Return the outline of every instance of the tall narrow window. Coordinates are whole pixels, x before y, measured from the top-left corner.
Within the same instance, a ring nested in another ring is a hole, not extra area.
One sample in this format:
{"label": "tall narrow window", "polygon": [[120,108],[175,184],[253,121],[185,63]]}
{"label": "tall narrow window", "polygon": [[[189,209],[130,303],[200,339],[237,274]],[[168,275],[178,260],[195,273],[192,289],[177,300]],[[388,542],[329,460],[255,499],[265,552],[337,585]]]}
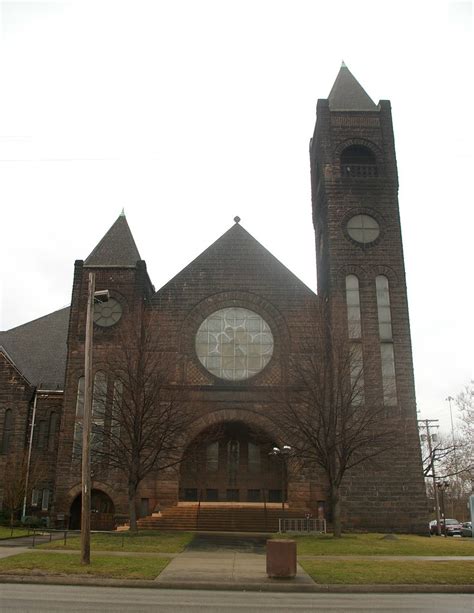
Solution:
{"label": "tall narrow window", "polygon": [[46,439],[46,435],[47,425],[46,420],[40,420],[38,424],[37,439],[37,448],[40,449],[44,449],[45,447]]}
{"label": "tall narrow window", "polygon": [[11,409],[7,409],[5,412],[4,421],[3,435],[2,440],[2,448],[1,450],[3,454],[7,454],[9,451],[11,446],[11,442],[13,425],[13,415]]}
{"label": "tall narrow window", "polygon": [[112,441],[116,444],[120,438],[122,419],[123,385],[122,381],[118,379],[114,381],[113,399],[112,403],[111,422],[110,429]]}
{"label": "tall narrow window", "polygon": [[41,494],[41,490],[35,488],[32,490],[31,505],[31,506],[36,507],[39,505],[40,498]]}
{"label": "tall narrow window", "polygon": [[219,444],[217,441],[207,445],[206,450],[206,472],[216,472],[218,469],[218,460]]}
{"label": "tall narrow window", "polygon": [[387,406],[393,406],[397,404],[396,379],[393,343],[386,342],[381,344],[381,354],[382,374],[383,390],[384,404]]}
{"label": "tall narrow window", "polygon": [[84,401],[85,377],[79,377],[78,384],[76,402],[75,425],[74,432],[73,453],[73,457],[79,458],[82,452],[82,434],[83,428],[82,428],[84,412]]}
{"label": "tall narrow window", "polygon": [[261,460],[260,447],[256,444],[249,441],[248,444],[248,470],[251,472],[257,472],[260,470]]}
{"label": "tall narrow window", "polygon": [[391,315],[390,302],[389,283],[387,277],[380,275],[376,277],[376,288],[378,313],[379,331],[380,340],[392,340],[392,332]]}
{"label": "tall narrow window", "polygon": [[104,430],[105,412],[107,388],[107,381],[105,373],[99,370],[94,377],[94,383],[92,409],[91,440],[91,451],[96,452],[102,450],[104,439]]}
{"label": "tall narrow window", "polygon": [[43,511],[47,511],[49,507],[50,492],[49,489],[43,489],[42,494],[42,499],[41,510]]}
{"label": "tall narrow window", "polygon": [[350,391],[351,395],[351,405],[360,405],[364,403],[364,384],[363,361],[363,356],[362,345],[359,343],[351,343],[350,354],[350,371],[351,387]]}
{"label": "tall narrow window", "polygon": [[381,343],[381,362],[383,391],[384,405],[391,406],[397,405],[396,378],[391,316],[389,282],[387,277],[383,275],[376,276],[376,288],[379,331],[379,336]]}
{"label": "tall narrow window", "polygon": [[357,276],[353,275],[346,275],[346,296],[349,338],[353,339],[357,339],[361,337],[361,315],[360,304],[359,281]]}
{"label": "tall narrow window", "polygon": [[50,415],[49,423],[48,438],[48,450],[53,451],[55,447],[56,430],[57,430],[58,415],[53,411]]}
{"label": "tall narrow window", "polygon": [[228,482],[230,486],[236,485],[237,479],[237,475],[239,470],[240,458],[240,442],[232,438],[228,443],[227,447],[228,457]]}

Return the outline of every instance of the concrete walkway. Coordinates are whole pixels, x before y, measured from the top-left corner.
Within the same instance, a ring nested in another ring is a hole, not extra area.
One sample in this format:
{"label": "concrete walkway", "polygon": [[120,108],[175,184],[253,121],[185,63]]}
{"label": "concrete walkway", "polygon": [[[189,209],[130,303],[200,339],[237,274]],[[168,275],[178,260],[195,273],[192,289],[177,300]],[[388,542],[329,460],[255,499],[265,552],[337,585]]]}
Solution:
{"label": "concrete walkway", "polygon": [[222,584],[232,584],[247,585],[252,584],[271,585],[289,583],[295,586],[314,585],[314,583],[307,573],[298,565],[296,578],[285,580],[268,578],[266,574],[266,556],[261,554],[216,551],[211,554],[207,552],[185,551],[174,558],[155,581],[159,583],[170,585],[178,585],[194,583],[200,586]]}
{"label": "concrete walkway", "polygon": [[[117,580],[75,576],[53,577],[45,577],[4,575],[0,577],[0,582],[34,582],[74,584],[117,585],[140,585],[159,588],[184,588],[191,589],[313,592],[330,591],[420,591],[474,591],[474,586],[436,586],[432,585],[420,586],[390,586],[386,585],[372,586],[319,585],[315,583],[298,563],[295,579],[269,579],[266,574],[265,536],[245,535],[198,535],[188,546],[184,552],[173,554],[162,554],[158,552],[94,551],[93,555],[108,555],[124,557],[145,556],[170,558],[170,563],[154,581]],[[392,560],[455,561],[473,561],[474,556],[370,556],[317,556],[299,555],[298,560],[377,560],[383,562]],[[23,546],[18,542],[7,547],[5,541],[0,548],[0,559],[25,552],[49,553],[55,555],[70,554],[72,550],[34,549]]]}
{"label": "concrete walkway", "polygon": [[3,546],[1,547],[0,548],[0,559],[15,555],[29,551],[29,547],[21,547],[17,546],[11,547]]}

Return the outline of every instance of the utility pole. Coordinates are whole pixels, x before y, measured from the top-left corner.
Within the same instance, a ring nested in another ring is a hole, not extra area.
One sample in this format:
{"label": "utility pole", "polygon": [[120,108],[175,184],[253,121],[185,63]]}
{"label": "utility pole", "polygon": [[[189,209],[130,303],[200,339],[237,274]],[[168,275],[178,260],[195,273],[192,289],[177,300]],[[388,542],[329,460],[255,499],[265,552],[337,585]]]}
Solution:
{"label": "utility pole", "polygon": [[451,403],[454,399],[453,397],[449,395],[446,399],[446,400],[449,404],[450,414],[451,428],[453,444],[454,459],[456,476],[458,472],[458,470],[457,453],[455,435],[454,434],[454,428],[452,411],[452,407]]}
{"label": "utility pole", "polygon": [[438,420],[432,420],[427,419],[423,420],[419,420],[418,423],[421,423],[426,430],[427,441],[428,443],[429,454],[432,471],[433,486],[435,501],[435,508],[437,524],[437,531],[438,535],[441,535],[440,517],[439,498],[437,485],[436,481],[435,466],[435,458],[433,453],[432,444],[432,438],[430,432],[430,424],[437,424]]}
{"label": "utility pole", "polygon": [[93,316],[95,285],[95,273],[89,273],[88,296],[86,322],[85,351],[85,378],[84,401],[82,449],[82,494],[81,517],[81,564],[86,565],[90,565],[90,525],[91,503],[91,473],[90,450],[91,417],[92,411],[92,347],[93,325]]}

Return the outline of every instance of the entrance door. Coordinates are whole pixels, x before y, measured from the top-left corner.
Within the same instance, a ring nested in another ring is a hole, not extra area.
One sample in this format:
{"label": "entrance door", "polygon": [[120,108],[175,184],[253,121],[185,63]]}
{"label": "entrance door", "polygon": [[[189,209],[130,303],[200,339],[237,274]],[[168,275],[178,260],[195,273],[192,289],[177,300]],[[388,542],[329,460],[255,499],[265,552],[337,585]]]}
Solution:
{"label": "entrance door", "polygon": [[281,473],[277,464],[269,455],[272,445],[271,439],[260,432],[257,433],[241,422],[231,422],[217,428],[209,429],[191,444],[187,453],[187,458],[181,467],[180,500],[208,502],[261,502],[268,501],[269,492],[281,489]]}

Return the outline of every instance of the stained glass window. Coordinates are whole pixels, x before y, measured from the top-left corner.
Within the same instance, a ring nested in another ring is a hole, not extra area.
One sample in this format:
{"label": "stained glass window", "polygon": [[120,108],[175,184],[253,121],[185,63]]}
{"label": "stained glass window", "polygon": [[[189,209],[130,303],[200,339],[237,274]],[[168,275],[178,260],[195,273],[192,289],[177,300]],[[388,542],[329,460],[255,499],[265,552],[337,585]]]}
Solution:
{"label": "stained glass window", "polygon": [[256,313],[247,309],[238,307],[232,307],[216,311],[205,319],[199,328],[196,337],[196,353],[203,366],[217,377],[228,380],[244,380],[257,374],[266,366],[272,357],[274,344],[273,337],[269,325]]}

